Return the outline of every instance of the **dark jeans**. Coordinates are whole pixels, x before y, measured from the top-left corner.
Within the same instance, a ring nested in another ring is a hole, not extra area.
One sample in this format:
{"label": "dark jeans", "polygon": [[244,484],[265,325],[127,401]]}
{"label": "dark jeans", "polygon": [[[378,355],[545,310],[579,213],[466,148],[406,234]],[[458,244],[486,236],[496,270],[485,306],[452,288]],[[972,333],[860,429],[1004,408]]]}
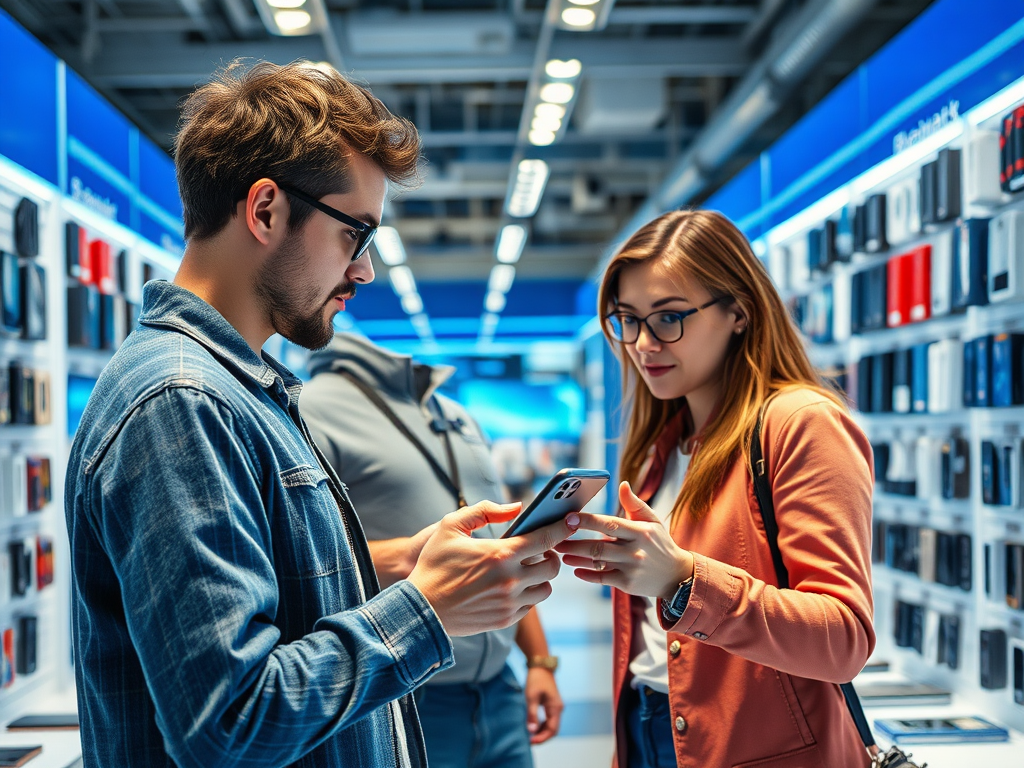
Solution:
{"label": "dark jeans", "polygon": [[639,690],[629,689],[626,695],[628,748],[628,768],[675,768],[677,764],[672,729],[668,696],[642,685]]}
{"label": "dark jeans", "polygon": [[523,689],[508,665],[492,680],[479,684],[430,684],[419,687],[415,693],[430,768],[533,768],[532,755],[526,724],[526,705]]}

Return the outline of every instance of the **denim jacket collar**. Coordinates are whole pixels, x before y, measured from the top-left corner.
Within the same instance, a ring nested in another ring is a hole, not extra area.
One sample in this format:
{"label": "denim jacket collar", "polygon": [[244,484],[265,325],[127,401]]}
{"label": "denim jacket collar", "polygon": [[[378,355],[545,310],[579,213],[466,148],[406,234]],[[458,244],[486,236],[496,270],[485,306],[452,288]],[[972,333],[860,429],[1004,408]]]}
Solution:
{"label": "denim jacket collar", "polygon": [[297,402],[302,382],[288,369],[264,351],[258,356],[241,335],[215,308],[188,290],[167,281],[151,281],[145,285],[140,323],[147,326],[169,328],[189,336],[205,347],[227,366],[232,367],[266,390],[274,390],[276,382],[289,402]]}

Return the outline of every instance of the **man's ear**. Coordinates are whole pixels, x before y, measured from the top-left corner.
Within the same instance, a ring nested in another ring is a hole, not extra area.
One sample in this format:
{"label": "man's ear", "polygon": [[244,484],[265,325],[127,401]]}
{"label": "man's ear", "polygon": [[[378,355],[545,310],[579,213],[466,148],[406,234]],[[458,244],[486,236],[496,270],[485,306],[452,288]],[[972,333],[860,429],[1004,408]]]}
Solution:
{"label": "man's ear", "polygon": [[257,181],[250,187],[245,203],[245,219],[247,227],[253,236],[263,245],[269,245],[278,228],[285,228],[290,210],[285,195],[273,180],[263,178]]}

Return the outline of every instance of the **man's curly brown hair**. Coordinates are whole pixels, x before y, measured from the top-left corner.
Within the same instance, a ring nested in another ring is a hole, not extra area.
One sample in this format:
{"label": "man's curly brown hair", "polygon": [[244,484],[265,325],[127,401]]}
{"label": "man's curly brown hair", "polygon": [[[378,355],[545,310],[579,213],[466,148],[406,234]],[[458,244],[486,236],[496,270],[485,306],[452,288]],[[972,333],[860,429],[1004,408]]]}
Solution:
{"label": "man's curly brown hair", "polygon": [[[175,146],[176,173],[183,207],[186,239],[205,240],[220,231],[235,214],[238,201],[245,199],[252,184],[263,177],[298,188],[315,197],[350,191],[346,157],[354,151],[375,161],[392,184],[408,187],[419,180],[420,139],[412,122],[394,115],[365,88],[354,83],[332,69],[301,60],[283,66],[261,61],[251,65],[237,59],[217,72],[210,82],[198,88],[184,101]],[[291,198],[290,228],[301,226],[315,209]]]}

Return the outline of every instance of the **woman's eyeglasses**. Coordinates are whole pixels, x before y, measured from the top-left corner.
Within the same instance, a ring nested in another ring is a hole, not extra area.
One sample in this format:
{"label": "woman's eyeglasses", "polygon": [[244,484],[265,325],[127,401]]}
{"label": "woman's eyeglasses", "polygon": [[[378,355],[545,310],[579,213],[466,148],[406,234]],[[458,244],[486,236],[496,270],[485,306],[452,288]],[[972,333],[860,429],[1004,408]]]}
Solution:
{"label": "woman's eyeglasses", "polygon": [[643,317],[620,311],[610,313],[604,317],[611,335],[615,340],[627,344],[633,344],[638,341],[641,324],[645,325],[652,336],[662,343],[672,343],[681,339],[684,334],[683,322],[686,318],[719,302],[733,299],[728,296],[719,296],[697,308],[681,311],[658,311]]}
{"label": "woman's eyeglasses", "polygon": [[377,230],[377,226],[372,226],[321,202],[315,198],[293,187],[278,183],[279,188],[287,194],[294,197],[333,218],[338,221],[351,227],[356,231],[357,235],[355,252],[352,258],[353,261],[358,260],[365,252],[373,240]]}

